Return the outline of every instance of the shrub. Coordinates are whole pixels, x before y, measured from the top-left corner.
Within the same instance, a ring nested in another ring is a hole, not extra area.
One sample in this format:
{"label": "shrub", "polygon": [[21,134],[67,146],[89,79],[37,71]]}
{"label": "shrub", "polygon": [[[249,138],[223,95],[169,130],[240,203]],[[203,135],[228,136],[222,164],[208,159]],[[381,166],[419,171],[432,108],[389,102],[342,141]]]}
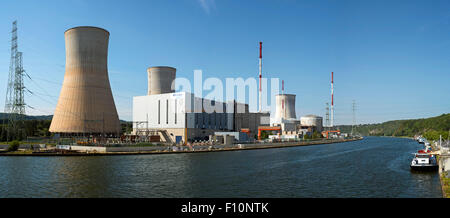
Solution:
{"label": "shrub", "polygon": [[313,139],[317,139],[322,138],[321,132],[320,134],[318,131],[314,131],[312,137]]}
{"label": "shrub", "polygon": [[304,134],[303,137],[303,139],[308,140],[306,139],[311,139],[311,136],[308,134]]}
{"label": "shrub", "polygon": [[20,145],[19,141],[15,140],[16,141],[12,141],[9,146],[8,149],[8,151],[17,151]]}

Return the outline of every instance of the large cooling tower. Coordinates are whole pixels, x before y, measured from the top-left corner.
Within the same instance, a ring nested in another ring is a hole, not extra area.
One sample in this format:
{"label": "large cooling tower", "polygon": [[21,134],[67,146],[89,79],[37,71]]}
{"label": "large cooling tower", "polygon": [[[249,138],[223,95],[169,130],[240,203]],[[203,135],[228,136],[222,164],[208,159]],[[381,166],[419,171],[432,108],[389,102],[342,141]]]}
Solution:
{"label": "large cooling tower", "polygon": [[66,68],[64,80],[62,88],[49,131],[57,133],[86,133],[90,134],[107,133],[116,134],[120,132],[120,125],[114,101],[111,90],[108,76],[107,61],[109,32],[103,29],[94,27],[76,27],[70,29],[65,32],[66,53]]}
{"label": "large cooling tower", "polygon": [[286,119],[296,119],[295,105],[295,101],[296,95],[288,94],[278,94],[280,95],[276,95],[276,106],[275,119],[277,120],[281,120],[281,118]]}
{"label": "large cooling tower", "polygon": [[159,67],[152,67],[148,68],[147,73],[148,71],[148,95],[162,94],[166,93],[170,93],[174,92],[174,89],[172,89],[172,84],[176,77],[176,69],[172,67],[167,67],[161,66]]}

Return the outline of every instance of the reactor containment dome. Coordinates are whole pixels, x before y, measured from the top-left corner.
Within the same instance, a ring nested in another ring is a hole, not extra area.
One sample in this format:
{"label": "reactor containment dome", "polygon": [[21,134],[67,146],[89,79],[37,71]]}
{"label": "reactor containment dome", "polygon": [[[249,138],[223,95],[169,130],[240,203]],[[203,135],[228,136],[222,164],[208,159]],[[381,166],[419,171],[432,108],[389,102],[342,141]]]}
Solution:
{"label": "reactor containment dome", "polygon": [[322,131],[323,127],[323,118],[319,116],[313,115],[308,115],[301,117],[300,120],[301,125],[307,127],[315,127],[317,131]]}
{"label": "reactor containment dome", "polygon": [[64,80],[58,101],[49,131],[54,133],[73,134],[119,134],[120,130],[120,124],[110,85],[108,74],[107,59],[108,52],[109,32],[101,28],[93,27],[76,27],[67,30],[65,33],[66,55],[66,64]]}

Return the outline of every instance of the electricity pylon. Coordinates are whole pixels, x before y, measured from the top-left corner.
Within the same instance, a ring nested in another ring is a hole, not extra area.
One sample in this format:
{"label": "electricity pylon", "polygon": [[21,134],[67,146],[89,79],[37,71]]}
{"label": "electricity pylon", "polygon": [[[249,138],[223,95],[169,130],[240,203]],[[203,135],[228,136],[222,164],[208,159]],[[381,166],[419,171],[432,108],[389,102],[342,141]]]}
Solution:
{"label": "electricity pylon", "polygon": [[8,117],[8,121],[7,125],[3,125],[7,133],[7,141],[13,138],[21,138],[24,132],[22,130],[23,126],[23,122],[25,114],[25,110],[24,91],[25,89],[23,77],[25,72],[23,68],[22,53],[18,51],[17,21],[14,21],[12,29],[11,52],[11,56],[8,79],[6,96],[5,105],[4,111]]}

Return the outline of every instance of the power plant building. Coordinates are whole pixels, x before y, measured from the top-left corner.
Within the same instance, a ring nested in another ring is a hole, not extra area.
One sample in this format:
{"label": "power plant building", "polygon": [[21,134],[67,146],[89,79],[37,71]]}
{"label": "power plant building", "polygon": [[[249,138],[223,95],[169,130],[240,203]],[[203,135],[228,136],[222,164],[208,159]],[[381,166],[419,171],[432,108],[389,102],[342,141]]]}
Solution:
{"label": "power plant building", "polygon": [[[299,137],[299,133],[307,128],[322,131],[322,118],[314,115],[309,115],[297,120],[295,107],[296,101],[296,95],[290,94],[284,94],[284,82],[283,86],[283,94],[276,95],[276,108],[274,117],[270,119],[270,113],[266,112],[250,113],[248,104],[240,103],[235,101],[223,102],[196,97],[193,93],[185,92],[175,92],[176,68],[165,66],[147,68],[148,84],[147,95],[133,97],[133,135],[144,136],[154,136],[164,142],[177,143],[200,140],[207,140],[216,133],[223,135],[225,141],[229,142],[227,132],[235,132],[229,134],[239,136],[246,133],[250,138],[254,138],[269,125],[280,131],[280,135]],[[120,123],[109,81],[107,61],[108,57],[108,46],[110,33],[106,30],[98,27],[81,26],[69,29],[65,32],[66,60],[64,80],[49,132],[67,135],[119,135],[121,130]],[[260,42],[260,81],[262,77],[262,46]],[[259,90],[260,103],[259,111],[262,107],[261,84]]]}
{"label": "power plant building", "polygon": [[103,29],[95,27],[76,27],[65,31],[66,57],[65,74],[62,88],[49,131],[54,133],[73,134],[119,134],[121,128],[109,81],[107,64],[109,32]]}
{"label": "power plant building", "polygon": [[[192,93],[184,92],[169,93],[154,95],[142,96],[134,97],[133,102],[133,128],[135,133],[139,135],[139,132],[144,133],[147,131],[157,131],[166,141],[173,142],[187,141],[185,139],[204,139],[211,135],[216,131],[233,130],[233,125],[232,120],[234,114],[226,114],[226,104],[219,102],[208,101],[195,97]],[[220,107],[222,112],[216,112],[208,113],[201,109],[195,110],[195,105],[201,106],[205,103],[214,105],[215,108]]]}
{"label": "power plant building", "polygon": [[236,131],[240,131],[247,128],[250,135],[256,135],[258,126],[260,125],[263,116],[269,117],[269,114],[259,113],[249,113],[247,104],[243,104],[232,101],[226,103],[197,97],[193,93],[185,92],[174,92],[172,84],[176,77],[176,69],[171,67],[151,67],[147,70],[149,82],[148,95],[144,96],[137,96],[133,98],[133,134],[138,135],[157,135],[166,142],[177,143],[198,140],[208,140],[210,135],[214,135],[215,132]]}

